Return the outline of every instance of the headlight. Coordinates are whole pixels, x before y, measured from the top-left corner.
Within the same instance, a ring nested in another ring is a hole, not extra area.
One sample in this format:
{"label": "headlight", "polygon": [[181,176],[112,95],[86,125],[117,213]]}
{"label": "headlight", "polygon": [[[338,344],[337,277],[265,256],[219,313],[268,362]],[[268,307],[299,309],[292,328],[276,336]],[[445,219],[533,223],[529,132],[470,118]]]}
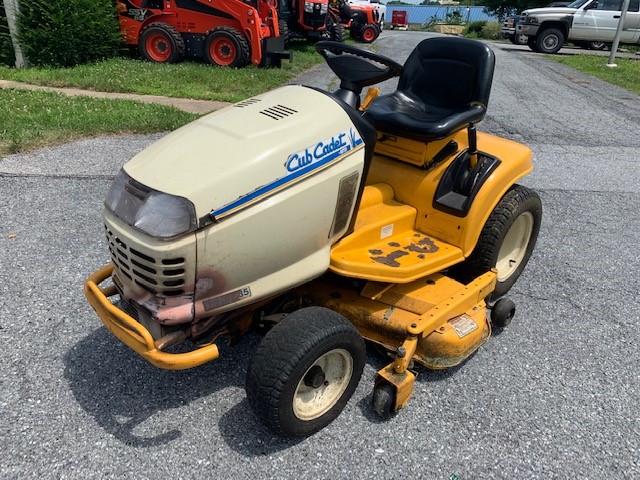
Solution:
{"label": "headlight", "polygon": [[164,239],[171,239],[197,229],[197,221],[193,204],[185,198],[160,192],[145,186],[131,179],[122,168],[113,182],[105,201],[105,207],[124,222],[155,238]]}
{"label": "headlight", "polygon": [[310,13],[314,12],[313,11],[313,9],[314,3],[310,2],[305,2],[304,7],[305,12]]}
{"label": "headlight", "polygon": [[526,22],[532,24],[538,24],[538,18],[534,17],[527,17]]}
{"label": "headlight", "polygon": [[328,4],[322,4],[321,7],[321,14],[326,14],[328,10]]}

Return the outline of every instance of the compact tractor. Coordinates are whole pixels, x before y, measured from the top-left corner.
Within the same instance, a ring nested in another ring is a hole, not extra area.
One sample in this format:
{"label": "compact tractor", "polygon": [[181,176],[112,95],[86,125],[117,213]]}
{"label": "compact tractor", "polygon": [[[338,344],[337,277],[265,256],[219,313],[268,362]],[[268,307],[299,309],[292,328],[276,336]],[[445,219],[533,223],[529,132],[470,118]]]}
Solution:
{"label": "compact tractor", "polygon": [[[514,317],[515,303],[503,296],[512,287],[530,258],[540,227],[542,208],[537,193],[516,183],[532,170],[532,151],[519,143],[475,131],[487,110],[494,69],[494,54],[486,44],[467,39],[440,37],[422,40],[403,66],[386,57],[341,43],[322,41],[315,46],[341,81],[335,93],[293,84],[248,99],[201,118],[159,140],[124,164],[107,194],[102,218],[112,262],[89,276],[84,293],[102,321],[113,334],[154,365],[167,369],[186,369],[217,359],[226,338],[233,341],[254,327],[267,332],[248,365],[245,388],[249,403],[258,417],[280,435],[310,436],[336,418],[352,395],[364,370],[365,340],[385,348],[392,361],[376,373],[372,398],[374,411],[385,419],[408,404],[418,366],[442,370],[462,363],[488,340],[493,328],[503,329]],[[362,88],[399,75],[397,91],[384,96],[371,87],[361,103]]]}
{"label": "compact tractor", "polygon": [[340,42],[346,41],[346,32],[339,19],[329,7],[329,0],[278,0],[278,9],[280,32],[285,38],[287,43],[294,38],[302,38],[313,41],[324,39]]}
{"label": "compact tractor", "polygon": [[367,3],[350,3],[345,0],[340,0],[333,4],[331,9],[340,20],[344,28],[349,29],[351,37],[359,42],[370,43],[377,39],[381,32],[381,21],[379,11],[375,4]]}
{"label": "compact tractor", "polygon": [[162,63],[174,63],[187,56],[204,58],[207,62],[218,66],[241,67],[249,63],[262,66],[280,66],[283,58],[291,59],[291,53],[284,51],[284,39],[279,32],[276,8],[263,0],[246,3],[239,0],[116,0],[122,34],[127,45],[137,46],[142,57],[150,61]]}

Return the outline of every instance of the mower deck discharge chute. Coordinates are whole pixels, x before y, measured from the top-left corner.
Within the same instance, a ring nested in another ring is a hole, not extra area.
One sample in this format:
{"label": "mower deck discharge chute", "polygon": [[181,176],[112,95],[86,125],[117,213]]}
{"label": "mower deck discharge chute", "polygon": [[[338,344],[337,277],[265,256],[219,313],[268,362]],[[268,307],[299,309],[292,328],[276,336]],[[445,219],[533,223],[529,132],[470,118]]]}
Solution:
{"label": "mower deck discharge chute", "polygon": [[[489,338],[492,328],[506,328],[515,313],[515,304],[503,296],[521,274],[535,245],[543,211],[537,193],[515,183],[532,170],[531,150],[515,142],[476,132],[476,126],[485,116],[493,76],[494,55],[488,46],[465,38],[434,38],[421,41],[403,67],[389,58],[336,42],[319,42],[316,47],[342,82],[334,94],[303,86],[286,86],[212,113],[164,137],[125,164],[105,200],[104,227],[113,263],[95,273],[86,281],[85,294],[105,325],[122,341],[160,368],[185,369],[218,358],[222,336],[235,340],[252,328],[268,332],[254,354],[247,371],[246,393],[256,415],[276,432],[290,436],[309,435],[329,424],[343,409],[358,384],[365,362],[365,339],[384,347],[392,356],[391,363],[376,374],[372,408],[385,419],[406,405],[413,389],[416,364],[439,370],[461,364]],[[399,75],[398,91],[384,97],[373,87],[360,103],[363,88]]]}

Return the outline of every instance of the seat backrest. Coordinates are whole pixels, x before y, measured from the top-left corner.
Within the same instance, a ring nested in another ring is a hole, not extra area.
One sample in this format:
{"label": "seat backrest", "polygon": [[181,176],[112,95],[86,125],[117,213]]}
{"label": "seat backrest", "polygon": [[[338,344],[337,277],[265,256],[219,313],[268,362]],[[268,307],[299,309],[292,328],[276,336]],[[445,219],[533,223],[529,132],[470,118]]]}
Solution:
{"label": "seat backrest", "polygon": [[495,62],[494,52],[485,44],[477,41],[456,37],[437,37],[424,40],[417,46],[405,62],[404,68],[397,89],[417,98],[426,104],[445,109],[458,109],[468,107],[473,104],[480,104],[486,109],[490,94]]}

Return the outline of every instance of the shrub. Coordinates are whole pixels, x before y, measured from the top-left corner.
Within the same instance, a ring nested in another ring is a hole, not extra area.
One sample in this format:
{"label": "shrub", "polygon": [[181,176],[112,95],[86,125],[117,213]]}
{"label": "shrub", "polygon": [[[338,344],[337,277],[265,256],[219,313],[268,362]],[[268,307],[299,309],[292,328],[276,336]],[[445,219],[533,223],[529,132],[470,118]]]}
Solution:
{"label": "shrub", "polygon": [[13,47],[10,36],[4,7],[3,4],[0,4],[0,64],[15,66],[15,59]]}
{"label": "shrub", "polygon": [[496,40],[500,38],[500,32],[501,24],[498,22],[488,22],[482,29],[481,33],[482,37],[480,38],[491,40]]}
{"label": "shrub", "polygon": [[464,32],[465,35],[470,34],[475,34],[476,36],[480,34],[482,30],[486,25],[488,21],[474,21],[469,23],[468,23]]}
{"label": "shrub", "polygon": [[469,23],[463,32],[463,35],[470,38],[475,38],[492,40],[496,40],[500,38],[499,32],[501,27],[501,23],[495,22],[478,21]]}
{"label": "shrub", "polygon": [[19,23],[19,36],[23,50],[32,65],[45,65],[57,67],[67,67],[115,56],[118,52],[121,44],[119,28],[114,3],[110,0],[31,0],[22,2]]}

